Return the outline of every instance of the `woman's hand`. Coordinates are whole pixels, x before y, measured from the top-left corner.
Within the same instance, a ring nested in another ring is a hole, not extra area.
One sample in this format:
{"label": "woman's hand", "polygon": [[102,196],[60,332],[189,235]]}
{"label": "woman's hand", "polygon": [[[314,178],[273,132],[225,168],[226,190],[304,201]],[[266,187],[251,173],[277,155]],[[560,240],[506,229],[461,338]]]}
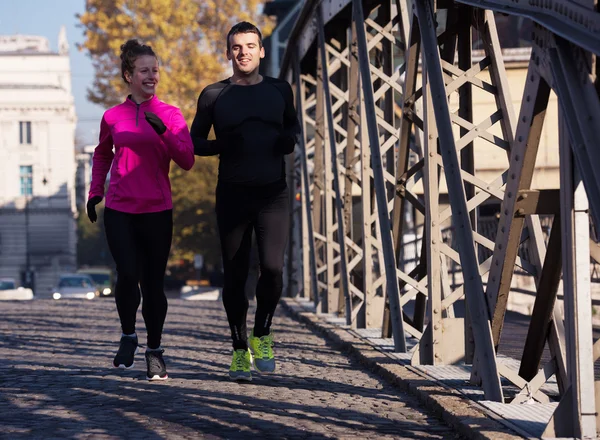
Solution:
{"label": "woman's hand", "polygon": [[144,112],[145,116],[145,118],[155,131],[158,135],[160,135],[164,134],[167,128],[161,119],[155,114],[151,112]]}
{"label": "woman's hand", "polygon": [[100,196],[95,196],[88,200],[86,208],[87,208],[87,214],[89,219],[92,223],[96,222],[97,218],[96,208],[95,210],[96,205],[102,201],[102,197]]}

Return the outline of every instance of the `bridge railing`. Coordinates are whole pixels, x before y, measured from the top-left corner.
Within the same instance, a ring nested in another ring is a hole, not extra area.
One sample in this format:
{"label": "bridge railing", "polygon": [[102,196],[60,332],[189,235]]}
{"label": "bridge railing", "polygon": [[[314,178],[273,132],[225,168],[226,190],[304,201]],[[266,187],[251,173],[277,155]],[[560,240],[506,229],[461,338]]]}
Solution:
{"label": "bridge railing", "polygon": [[[600,261],[600,248],[590,237],[590,216],[596,225],[600,211],[600,107],[596,79],[596,55],[600,54],[600,18],[592,0],[373,0],[306,0],[290,37],[279,75],[293,84],[304,135],[291,165],[290,181],[299,194],[295,206],[287,285],[291,294],[312,298],[319,312],[340,314],[351,326],[381,328],[384,336],[393,336],[396,351],[413,350],[413,363],[440,365],[462,362],[473,365],[472,380],[482,385],[487,400],[504,401],[501,376],[523,390],[511,403],[522,403],[529,396],[542,403],[549,399],[538,390],[552,376],[556,376],[562,399],[546,433],[564,436],[595,437],[594,362],[600,355],[600,345],[593,342],[589,258]],[[534,277],[537,293],[518,374],[496,360],[512,282],[516,268]],[[493,10],[530,19],[534,22],[528,69],[519,111],[514,110]],[[560,185],[556,190],[531,189],[543,124],[554,124],[559,133]],[[494,201],[500,205],[497,228],[492,238],[477,225],[481,207]],[[495,176],[478,172],[477,162],[485,155],[499,159]],[[496,106],[489,114],[479,114],[473,98],[486,95]],[[547,113],[551,91],[558,97],[558,118]],[[458,300],[466,301],[466,318],[457,318],[452,309]],[[544,240],[540,215],[552,218],[550,237]],[[400,264],[409,252],[420,257],[414,264]],[[556,300],[560,285],[564,293],[564,315]],[[542,353],[547,345],[553,359],[541,366]],[[409,246],[406,237],[421,237],[419,249]],[[462,281],[451,280],[453,270],[462,273]],[[412,349],[407,344],[407,337],[419,340]],[[478,39],[477,53],[473,49],[475,33]],[[451,226],[452,240],[444,234]]]}

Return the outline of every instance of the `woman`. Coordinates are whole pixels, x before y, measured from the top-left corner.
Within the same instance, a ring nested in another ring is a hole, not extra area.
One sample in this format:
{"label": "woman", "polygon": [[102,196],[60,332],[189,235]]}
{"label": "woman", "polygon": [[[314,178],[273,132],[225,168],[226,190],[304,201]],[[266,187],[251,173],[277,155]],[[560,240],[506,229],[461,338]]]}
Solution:
{"label": "woman", "polygon": [[171,160],[187,171],[194,165],[193,146],[186,123],[179,109],[160,101],[155,94],[159,79],[159,69],[157,57],[150,46],[141,44],[136,40],[130,40],[121,46],[122,76],[131,93],[124,102],[106,111],[101,121],[99,143],[94,152],[93,159],[92,179],[87,206],[88,217],[92,223],[97,220],[95,206],[102,201],[107,173],[110,168],[110,181],[106,195],[104,218],[107,241],[116,265],[118,274],[115,292],[115,298],[122,329],[119,349],[113,361],[114,367],[130,369],[134,364],[134,356],[138,350],[138,340],[135,329],[136,314],[143,294],[142,313],[147,331],[147,345],[145,353],[148,380],[163,380],[168,378],[161,345],[161,338],[167,311],[167,300],[163,289],[164,276],[172,239],[172,200],[168,174]]}

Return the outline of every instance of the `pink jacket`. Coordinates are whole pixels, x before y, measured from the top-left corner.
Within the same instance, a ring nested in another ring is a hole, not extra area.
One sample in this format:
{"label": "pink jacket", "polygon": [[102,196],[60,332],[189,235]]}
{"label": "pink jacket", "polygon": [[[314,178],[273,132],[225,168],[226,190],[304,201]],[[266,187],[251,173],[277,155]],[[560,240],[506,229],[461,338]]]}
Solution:
{"label": "pink jacket", "polygon": [[[107,174],[110,169],[110,181],[106,196],[106,207],[128,213],[148,213],[172,209],[171,187],[168,174],[171,158],[184,170],[189,170],[194,164],[194,154],[192,141],[185,121],[179,109],[163,102],[155,97],[138,105],[128,97],[123,103],[106,111],[103,116],[100,128],[99,143],[94,152],[93,158],[92,179],[89,197],[104,196],[104,186]],[[145,119],[145,111],[152,112],[159,116],[168,129],[160,137]]]}

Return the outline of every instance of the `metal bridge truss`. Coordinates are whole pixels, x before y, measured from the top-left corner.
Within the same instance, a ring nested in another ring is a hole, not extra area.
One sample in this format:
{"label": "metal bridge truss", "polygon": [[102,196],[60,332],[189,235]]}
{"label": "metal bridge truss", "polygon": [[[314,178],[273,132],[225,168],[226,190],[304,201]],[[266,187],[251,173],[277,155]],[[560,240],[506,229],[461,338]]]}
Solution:
{"label": "metal bridge truss", "polygon": [[[288,175],[299,196],[294,209],[287,279],[288,294],[312,298],[319,312],[343,315],[348,325],[359,328],[381,328],[384,337],[393,336],[396,351],[413,351],[412,363],[438,365],[462,362],[474,365],[472,380],[482,385],[487,400],[505,401],[501,377],[523,390],[511,403],[522,403],[530,396],[540,403],[549,401],[539,388],[554,374],[558,382],[562,400],[546,433],[563,436],[596,437],[594,362],[600,355],[600,342],[593,343],[589,256],[600,262],[600,248],[590,237],[590,222],[596,225],[600,211],[600,106],[596,81],[596,55],[600,54],[600,18],[592,0],[381,0],[306,0],[291,35],[280,72],[294,87],[303,133]],[[518,374],[496,360],[512,281],[516,268],[534,276],[537,294]],[[536,23],[521,109],[513,108],[493,11],[528,17]],[[538,191],[530,189],[543,123],[559,125],[560,189]],[[477,230],[479,207],[494,200],[502,204],[496,233],[490,237]],[[477,170],[477,156],[492,154],[507,165],[494,179],[484,179]],[[473,114],[473,92],[490,94],[497,105],[492,114]],[[559,118],[545,118],[551,91],[557,95]],[[544,241],[539,215],[554,216],[548,242]],[[454,304],[465,299],[465,318],[455,317]],[[562,274],[565,314],[556,301]],[[542,351],[548,345],[552,360],[541,365]],[[472,50],[475,31],[481,40],[481,50]],[[439,196],[448,192],[447,205]]]}

